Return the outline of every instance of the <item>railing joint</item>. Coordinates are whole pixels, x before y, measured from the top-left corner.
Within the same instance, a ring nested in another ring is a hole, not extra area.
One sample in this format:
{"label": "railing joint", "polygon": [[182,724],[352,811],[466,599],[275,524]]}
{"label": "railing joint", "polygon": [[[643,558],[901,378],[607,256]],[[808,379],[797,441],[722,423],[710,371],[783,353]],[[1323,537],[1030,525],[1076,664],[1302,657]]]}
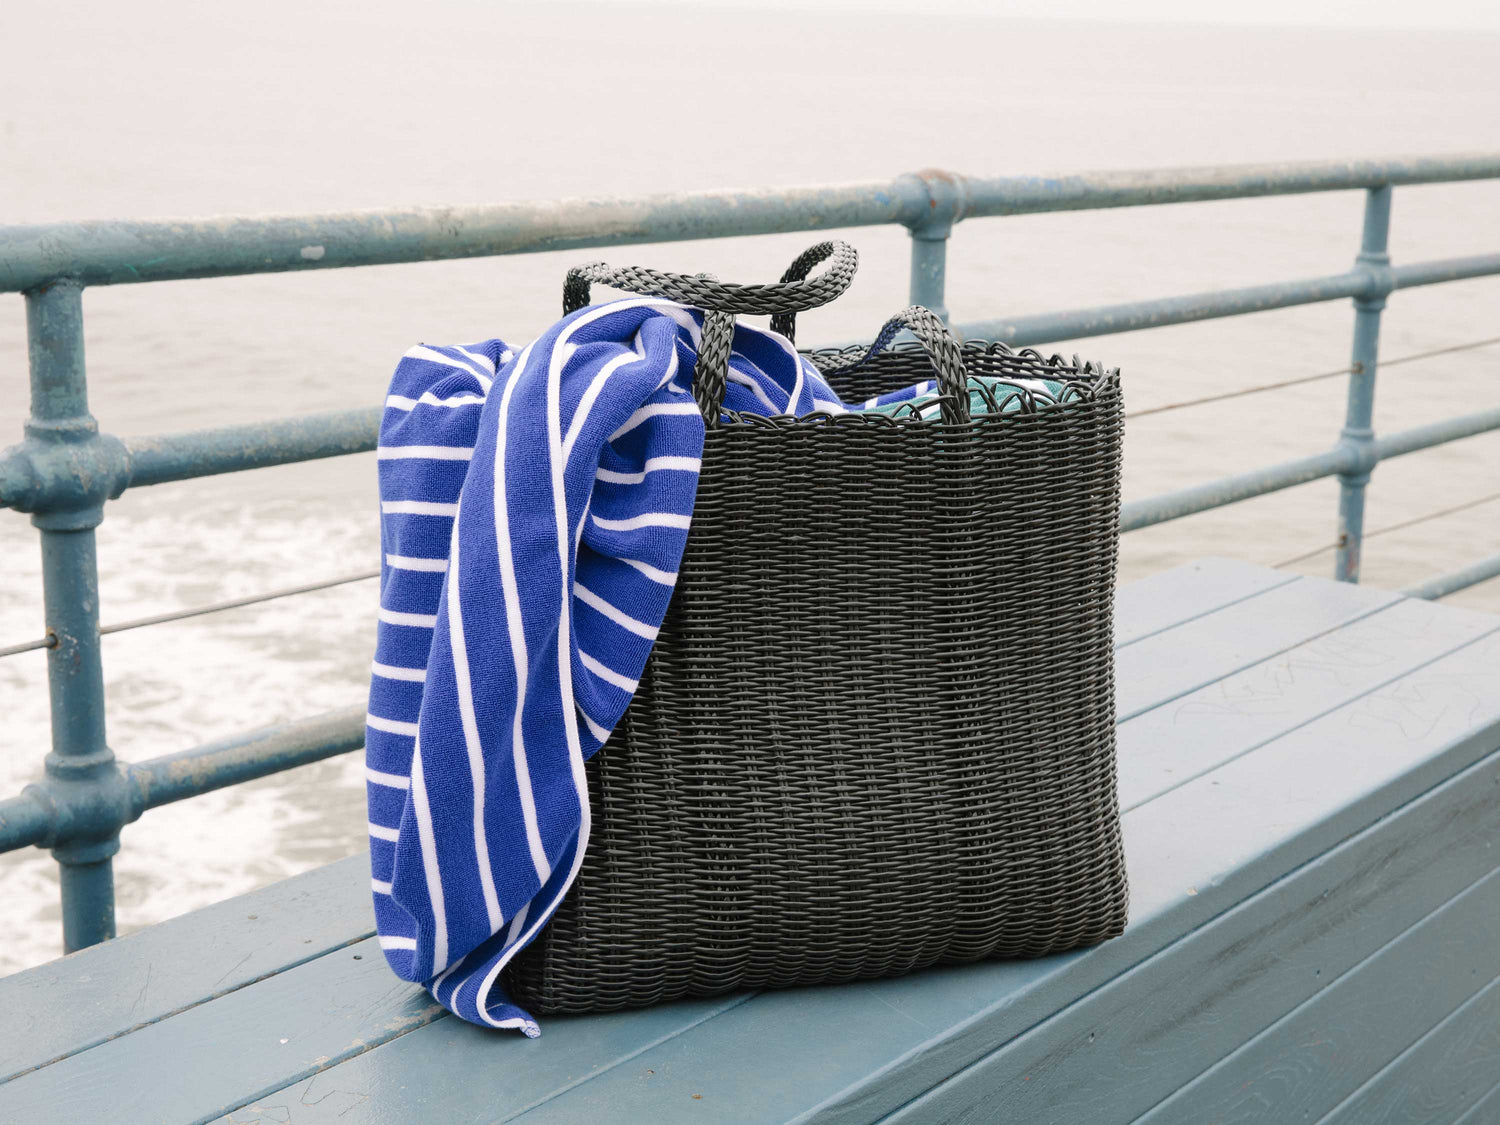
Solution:
{"label": "railing joint", "polygon": [[900,176],[901,184],[914,184],[920,192],[907,202],[901,221],[911,232],[912,237],[924,241],[942,241],[950,235],[952,227],[966,216],[970,209],[970,193],[967,179],[960,174],[940,169],[925,169]]}
{"label": "railing joint", "polygon": [[1379,311],[1384,309],[1388,295],[1397,288],[1397,276],[1390,264],[1389,256],[1384,253],[1362,253],[1357,256],[1354,271],[1364,278],[1363,290],[1353,298],[1356,307],[1369,311]]}
{"label": "railing joint", "polygon": [[23,788],[22,794],[42,811],[46,830],[35,846],[51,849],[61,862],[95,863],[117,852],[120,828],[138,819],[146,807],[140,787],[112,754],[64,758],[52,753],[47,760],[47,776]]}
{"label": "railing joint", "polygon": [[36,526],[52,530],[81,530],[101,523],[103,502],[120,497],[130,478],[130,457],[123,442],[112,434],[100,433],[92,417],[28,421],[25,440],[0,452],[0,506],[33,515]]}
{"label": "railing joint", "polygon": [[1335,447],[1346,460],[1346,467],[1340,469],[1337,476],[1350,485],[1362,485],[1368,483],[1371,475],[1380,460],[1373,431],[1367,428],[1346,428],[1341,431]]}

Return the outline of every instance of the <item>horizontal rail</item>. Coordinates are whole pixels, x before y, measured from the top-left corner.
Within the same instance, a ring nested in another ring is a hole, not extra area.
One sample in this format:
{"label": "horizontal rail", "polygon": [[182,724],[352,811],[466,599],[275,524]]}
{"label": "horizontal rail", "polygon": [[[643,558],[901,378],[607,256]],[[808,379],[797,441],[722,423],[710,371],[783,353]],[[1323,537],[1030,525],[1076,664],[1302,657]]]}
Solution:
{"label": "horizontal rail", "polygon": [[64,223],[0,228],[0,291],[26,291],[63,277],[91,286],[486,256],[887,224],[915,227],[950,224],[966,218],[1152,205],[1499,178],[1500,158],[1492,154],[1460,154],[1448,157],[1363,161],[1288,163],[1086,173],[1054,176],[977,178],[939,171],[903,175],[892,180],[851,185],[667,194],[625,199],[609,198],[248,218]]}
{"label": "horizontal rail", "polygon": [[[1171,402],[1127,412],[1127,418],[1139,418],[1300,386],[1358,373],[1353,366],[1320,373],[1249,386],[1175,402]],[[1500,337],[1489,337],[1481,339],[1380,360],[1378,365],[1383,372],[1393,367],[1445,355],[1455,354],[1500,344]]]}
{"label": "horizontal rail", "polygon": [[[1500,500],[1500,491],[1439,509],[1426,512],[1421,515],[1373,529],[1364,529],[1362,537],[1364,541],[1404,530]],[[1308,560],[1328,551],[1337,550],[1342,544],[1335,541],[1272,564],[1276,570]]]}
{"label": "horizontal rail", "polygon": [[[0,852],[34,843],[51,849],[61,868],[65,948],[91,944],[114,935],[111,862],[122,827],[154,807],[354,750],[364,742],[360,707],[268,728],[137,764],[119,763],[105,739],[100,635],[370,577],[365,573],[100,628],[93,532],[108,501],[135,487],[368,451],[377,446],[379,407],[126,440],[99,429],[87,409],[82,300],[83,287],[896,224],[911,232],[910,300],[944,312],[947,243],[954,224],[968,218],[1167,204],[1356,189],[1367,191],[1359,254],[1352,269],[1328,276],[970,324],[959,331],[1025,346],[1354,298],[1355,326],[1347,410],[1339,442],[1333,449],[1124,505],[1120,530],[1129,531],[1333,475],[1341,481],[1335,577],[1357,582],[1368,471],[1381,460],[1500,428],[1500,408],[1375,438],[1371,417],[1381,309],[1394,290],[1500,274],[1500,253],[1390,266],[1387,243],[1393,186],[1500,178],[1500,153],[1449,157],[1089,173],[1065,176],[973,178],[934,169],[861,184],[465,207],[158,222],[69,223],[0,228],[0,290],[25,292],[33,412],[22,443],[0,453],[0,505],[33,513],[41,534],[49,637],[0,651],[47,647],[53,741],[42,779],[0,806]],[[1413,588],[1417,596],[1436,596],[1500,574],[1500,556]],[[1151,413],[1333,377],[1332,372],[1164,405]]]}
{"label": "horizontal rail", "polygon": [[[33,511],[52,501],[54,487],[66,493],[93,484],[97,490],[116,497],[123,489],[368,451],[376,447],[381,407],[316,413],[289,419],[131,439],[122,443],[118,456],[104,463],[78,464],[76,448],[67,447],[47,453],[60,460],[57,466],[37,466],[35,451],[23,444],[0,453],[0,506]],[[1325,277],[1007,319],[972,322],[955,327],[960,336],[1002,340],[1019,347],[1219,318],[1346,298],[1379,296],[1395,286],[1421,285],[1500,272],[1500,254],[1414,264],[1387,271],[1360,269]]]}
{"label": "horizontal rail", "polygon": [[[1122,505],[1120,531],[1128,532],[1338,474],[1358,472],[1361,468],[1361,456],[1354,446],[1340,445],[1324,452]],[[1370,447],[1375,461],[1386,460],[1445,443],[1500,429],[1500,408],[1401,431],[1375,440]]]}
{"label": "horizontal rail", "polygon": [[105,794],[81,786],[63,787],[47,781],[29,787],[19,795],[0,801],[0,852],[72,838],[83,824],[100,813],[100,802],[118,801],[127,807],[119,815],[120,822],[130,823],[146,810],[356,750],[364,744],[365,714],[363,706],[353,706],[294,722],[274,725],[180,752],[136,763],[117,763],[117,783]]}
{"label": "horizontal rail", "polygon": [[1500,428],[1500,407],[1491,409],[1412,428],[1374,439],[1374,451],[1378,460],[1385,460],[1487,432]]}
{"label": "horizontal rail", "polygon": [[140,792],[143,808],[149,809],[352,751],[364,745],[365,707],[352,706],[294,722],[266,727],[232,738],[124,767]]}
{"label": "horizontal rail", "polygon": [[[259,592],[255,594],[146,616],[103,625],[98,629],[101,636],[233,610],[301,594],[321,591],[357,582],[379,578],[380,572],[377,568],[357,573]],[[58,648],[59,641],[55,634],[0,648],[0,658],[40,649]]]}
{"label": "horizontal rail", "polygon": [[1119,333],[1247,314],[1366,295],[1373,285],[1371,276],[1362,270],[1324,277],[1141,301],[1005,319],[990,319],[955,326],[961,337],[999,340],[1016,347]]}
{"label": "horizontal rail", "polygon": [[1227,477],[1122,505],[1120,531],[1125,533],[1302,484],[1350,470],[1356,459],[1354,451],[1346,446],[1337,448],[1277,465]]}
{"label": "horizontal rail", "polygon": [[1495,555],[1467,567],[1440,575],[1427,581],[1405,589],[1403,593],[1411,597],[1430,600],[1439,599],[1463,589],[1500,576],[1500,555]]}
{"label": "horizontal rail", "polygon": [[382,407],[368,408],[325,412],[263,422],[125,440],[129,486],[149,485],[375,450]]}
{"label": "horizontal rail", "polygon": [[984,320],[956,326],[963,337],[1002,340],[1014,346],[1027,346],[1214,319],[1347,298],[1382,296],[1389,288],[1402,289],[1500,274],[1500,253],[1411,264],[1381,271],[1358,269],[1337,275],[1014,318]]}
{"label": "horizontal rail", "polygon": [[1476,278],[1500,273],[1500,253],[1440,260],[1402,265],[1391,269],[1396,289],[1403,289]]}
{"label": "horizontal rail", "polygon": [[40,844],[47,840],[52,829],[52,822],[49,803],[29,790],[18,795],[0,800],[0,853]]}

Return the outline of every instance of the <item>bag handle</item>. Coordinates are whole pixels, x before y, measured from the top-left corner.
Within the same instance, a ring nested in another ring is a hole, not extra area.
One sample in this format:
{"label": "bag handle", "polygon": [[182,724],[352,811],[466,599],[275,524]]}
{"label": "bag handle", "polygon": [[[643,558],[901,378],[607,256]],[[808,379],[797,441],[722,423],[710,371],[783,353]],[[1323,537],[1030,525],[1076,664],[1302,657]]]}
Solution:
{"label": "bag handle", "polygon": [[910,331],[925,350],[935,369],[943,421],[951,425],[961,425],[971,420],[967,373],[960,345],[941,318],[923,306],[913,305],[889,319],[864,355],[853,358],[841,358],[822,367],[825,372],[846,372],[862,366],[888,347],[902,328]]}
{"label": "bag handle", "polygon": [[[852,281],[859,259],[853,247],[840,240],[830,240],[808,248],[775,284],[739,285],[720,282],[710,274],[686,275],[639,267],[613,267],[598,261],[569,269],[564,284],[563,312],[565,316],[589,304],[591,285],[597,283],[639,294],[675,300],[705,310],[705,317],[693,387],[694,396],[708,428],[718,428],[727,381],[735,315],[773,315],[772,328],[780,332],[779,323],[791,329],[794,313],[822,306],[842,294]],[[815,276],[806,276],[811,267],[826,260],[830,264]]]}
{"label": "bag handle", "polygon": [[[794,260],[780,278],[781,284],[787,284],[800,282],[807,278],[812,267],[827,259],[834,252],[835,242],[830,241],[817,244],[805,251]],[[785,311],[773,315],[770,324],[771,330],[782,335],[790,342],[795,343],[796,311]]]}

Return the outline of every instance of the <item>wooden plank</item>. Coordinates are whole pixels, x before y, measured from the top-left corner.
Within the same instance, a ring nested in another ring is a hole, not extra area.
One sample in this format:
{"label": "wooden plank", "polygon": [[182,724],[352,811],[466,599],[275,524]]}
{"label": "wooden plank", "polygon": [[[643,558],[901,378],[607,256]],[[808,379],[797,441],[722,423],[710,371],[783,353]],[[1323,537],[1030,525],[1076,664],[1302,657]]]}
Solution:
{"label": "wooden plank", "polygon": [[[1477,986],[1500,976],[1500,876],[1494,871],[1365,959],[1139,1119],[1142,1125],[1185,1121],[1246,1122],[1256,1120],[1312,1121],[1320,1118],[1472,997]],[[1194,1015],[1198,1023],[1207,1024],[1215,1017]],[[1474,1087],[1470,1101],[1482,1094],[1482,1087]],[[1370,1114],[1357,1120],[1380,1119]]]}
{"label": "wooden plank", "polygon": [[[1497,1083],[1491,1090],[1457,1119],[1454,1125],[1491,1125],[1500,1120],[1500,1083]],[[1496,1073],[1500,1073],[1499,1067]]]}
{"label": "wooden plank", "polygon": [[[998,1112],[1015,1121],[1117,1121],[1110,1108],[1131,1097],[1130,1088],[1112,1092],[1113,1081],[1133,1079],[1149,1088],[1138,1095],[1144,1108],[1165,1093],[1150,1065],[1137,1063],[1133,1073],[1117,1071],[1087,1089],[1094,1112],[1041,1113],[1028,1097],[1013,1114],[1009,1097],[1053,1077],[1054,1053],[1085,1055],[1075,1067],[1056,1066],[1057,1081],[1046,1088],[1062,1100],[1072,1093],[1067,1080],[1093,1076],[1090,1035],[1101,1030],[1091,1025],[1072,1024],[1065,1034],[1036,1039],[1040,1061],[1020,1071],[1002,1063],[998,1072],[977,1064],[976,1046],[987,1040],[1001,1044],[1130,967],[1115,960],[1125,950],[1106,947],[1075,957],[1054,959],[1050,973],[1039,964],[1028,979],[1022,967],[1010,965],[965,972],[961,979],[925,982],[915,977],[905,988],[873,987],[888,1008],[933,1030],[908,1035],[901,1051],[887,1049],[864,1059],[864,1072],[848,1071],[845,1087],[816,1096],[832,1082],[816,1061],[797,1066],[798,1054],[816,1057],[813,1044],[847,1025],[891,1041],[900,1025],[873,1005],[840,1004],[834,1011],[792,1025],[793,1047],[755,1047],[757,1057],[781,1082],[766,1117],[795,1121],[932,1123],[951,1120],[981,1120]],[[795,1000],[767,994],[682,1042],[645,1055],[637,1063],[681,1078],[647,1098],[640,1084],[612,1075],[564,1095],[533,1116],[538,1123],[586,1118],[621,1105],[623,1120],[649,1106],[659,1122],[688,1121],[691,1115],[677,1108],[686,1087],[713,1101],[722,1121],[756,1120],[756,1114],[733,1109],[742,1104],[759,1108],[770,1098],[755,1091],[754,1070],[723,1061],[725,1050],[749,1051],[784,1021],[795,1020]],[[1158,988],[1185,989],[1190,975],[1166,972]],[[1305,909],[1318,910],[1317,896],[1331,886],[1326,880],[1308,889]],[[923,1097],[937,1074],[944,1074],[941,1103]],[[1248,930],[1225,935],[1229,945],[1253,935],[1254,914],[1246,914]],[[1109,960],[1101,972],[1086,972],[1087,962],[1098,954]],[[962,1005],[965,994],[991,1001],[985,1008]],[[1193,833],[1187,833],[1181,847],[1209,846]],[[1149,1004],[1149,993],[1134,991],[1134,1002]],[[1169,1049],[1151,1059],[1158,1065],[1170,1059]],[[1199,898],[1208,892],[1206,880],[1196,886]],[[1125,1055],[1141,1046],[1125,1041]]]}
{"label": "wooden plank", "polygon": [[[391,976],[375,939],[368,939],[189,1009],[0,1085],[0,1121],[65,1123],[199,1121],[219,1115],[258,1096],[367,1049],[374,1042],[435,1019],[443,1011],[424,990]],[[138,1076],[163,1072],[164,1065],[170,1068],[172,1082],[142,1082]]]}
{"label": "wooden plank", "polygon": [[1155,633],[1204,615],[1273,588],[1296,581],[1299,576],[1231,559],[1210,557],[1154,574],[1120,587],[1116,595],[1115,620],[1115,644],[1118,649]]}
{"label": "wooden plank", "polygon": [[[1418,1125],[1447,1120],[1464,1112],[1480,1099],[1500,1071],[1500,980],[1496,978],[1322,1120],[1328,1125],[1351,1125],[1373,1122]],[[1494,929],[1475,938],[1494,943]]]}
{"label": "wooden plank", "polygon": [[[369,1014],[370,1027],[361,1028],[339,1027],[338,1035],[346,1033],[368,1044],[382,1042],[389,1037],[390,1030],[385,1021],[385,1010],[376,1005],[371,1007]],[[368,910],[362,872],[348,883],[358,895],[364,912]],[[383,967],[372,971],[370,986],[381,990],[387,982]],[[1184,589],[1193,589],[1200,578],[1187,574],[1180,583]],[[1200,610],[1212,600],[1200,593],[1191,601],[1194,607]],[[231,1085],[225,1097],[230,1100],[243,1094],[245,1088]],[[338,1043],[318,1052],[337,1059],[340,1048]],[[1219,592],[1213,596],[1229,596],[1236,592],[1219,583],[1215,588]],[[173,936],[175,923],[160,930],[158,936],[164,939]],[[107,1065],[107,1060],[116,1056],[112,1053],[92,1062],[100,1066]],[[1127,675],[1136,658],[1128,655],[1124,661],[1127,667]],[[1166,685],[1166,690],[1173,690],[1173,682],[1158,678],[1158,683]],[[206,1076],[214,1072],[210,1066],[201,1072]],[[341,967],[337,972],[342,977],[345,971]],[[402,1023],[401,1028],[406,1029],[411,1025]],[[67,1069],[58,1074],[72,1073]],[[1250,573],[1254,575],[1254,568],[1250,568]]]}
{"label": "wooden plank", "polygon": [[[581,1085],[574,1075],[548,1074],[559,1094],[529,1111],[527,1120],[789,1120],[801,1114],[828,1120],[868,1121],[889,1113],[992,1052],[1025,1030],[1500,746],[1500,702],[1492,680],[1500,644],[1489,637],[1137,809],[1125,818],[1136,917],[1125,936],[1092,950],[1029,962],[999,962],[859,986],[761,994],[682,1035],[672,1037]],[[335,1068],[329,1080],[356,1090],[386,1074],[418,1076],[441,1064],[467,1081],[428,1091],[416,1104],[436,1118],[463,1119],[479,1111],[500,1120],[531,1105],[545,1054],[522,1053],[477,1030],[453,1036],[438,1050],[428,1027]],[[572,1021],[548,1021],[541,1044],[567,1043]],[[338,1119],[347,1125],[384,1120],[379,1113],[355,1107]],[[332,1120],[297,1102],[288,1122]],[[525,1103],[501,1093],[524,1078],[528,1084]],[[626,1028],[638,1015],[613,1017]]]}
{"label": "wooden plank", "polygon": [[0,1008],[7,1016],[0,1024],[0,1081],[95,1045],[286,968],[311,960],[374,933],[368,878],[368,855],[362,854],[322,868],[0,980]]}
{"label": "wooden plank", "polygon": [[[1493,845],[1500,819],[1493,797],[1500,784],[1500,754],[1494,756],[1179,941],[901,1109],[891,1122],[954,1120],[986,1101],[1025,1122],[1129,1122],[1214,1065],[1221,1083],[1179,1105],[1174,1096],[1142,1120],[1244,1122],[1258,1113],[1277,1121],[1312,1120],[1458,1003],[1473,987],[1467,968],[1500,973],[1500,942],[1475,949],[1474,927],[1500,921],[1500,884]],[[1236,1049],[1257,1033],[1275,1046],[1234,1062]],[[1309,1017],[1284,1031],[1293,1009]],[[1363,1024],[1364,1016],[1384,1019],[1380,1032]]]}
{"label": "wooden plank", "polygon": [[1117,677],[1117,699],[1121,722],[1373,613],[1400,600],[1399,594],[1343,583],[1303,578],[1144,638],[1122,649],[1119,656],[1133,661],[1134,675]]}
{"label": "wooden plank", "polygon": [[[1137,669],[1141,662],[1131,649],[1126,651],[1121,658],[1121,677],[1127,679],[1139,673]],[[1294,602],[1294,608],[1303,609],[1313,599],[1313,595],[1320,584],[1304,580],[1304,589],[1299,599]],[[1319,622],[1310,623],[1303,622],[1292,626],[1283,636],[1294,636],[1321,627]],[[1155,681],[1160,689],[1175,694],[1180,686],[1168,678],[1157,676]],[[1181,584],[1185,588],[1189,588],[1202,579],[1191,574],[1184,577]],[[1181,675],[1186,678],[1198,674],[1186,664],[1178,666]],[[1201,596],[1191,602],[1197,611],[1209,603]],[[1343,597],[1343,589],[1330,583],[1324,583],[1337,597]],[[467,1034],[461,1031],[445,1029],[441,1034],[445,1036]],[[1369,604],[1373,599],[1362,595],[1358,601],[1360,605]],[[1256,573],[1256,568],[1247,568],[1252,576]],[[1218,587],[1222,594],[1225,587]]]}
{"label": "wooden plank", "polygon": [[[631,1013],[548,1020],[543,1040],[523,1041],[511,1034],[496,1034],[449,1016],[422,1029],[429,1070],[383,1065],[382,1047],[351,1061],[372,1060],[375,1066],[334,1066],[277,1092],[258,1098],[219,1119],[220,1125],[286,1125],[292,1122],[378,1122],[382,1124],[509,1119],[557,1093],[631,1061],[653,1047],[747,1001],[748,993],[716,999],[675,1003]],[[502,1062],[503,1086],[489,1087],[496,1070],[473,1076],[464,1067],[472,1056]],[[462,1116],[450,1117],[437,1107],[455,1087],[461,1088],[468,1108]]]}
{"label": "wooden plank", "polygon": [[[1119,789],[1122,808],[1130,810],[1287,732],[1360,697],[1477,638],[1500,629],[1500,617],[1409,598],[1130,719],[1119,727]],[[1128,649],[1121,654],[1122,667],[1132,659]]]}
{"label": "wooden plank", "polygon": [[[921,978],[870,986],[869,994],[937,1033],[906,1035],[903,1049],[889,1054],[902,1024],[855,996],[820,1007],[768,1061],[781,1080],[781,1092],[801,1102],[844,1077],[849,1088],[831,1092],[822,1109],[835,1119],[866,1120],[887,1113],[973,1061],[1026,1027],[1310,858],[1500,744],[1500,700],[1496,700],[1492,678],[1500,644],[1483,642],[1432,668],[1169,794],[1126,817],[1127,855],[1130,859],[1137,921],[1124,937],[1090,952],[1036,963],[983,966],[941,982]],[[728,1093],[739,1095],[745,1071],[723,1062],[795,1016],[790,1002],[767,994],[701,1029],[688,1043],[671,1045],[643,1058],[674,1062],[683,1081],[701,1086],[724,1075]],[[890,1061],[873,1073],[846,1072],[826,1062],[814,1045],[856,1025]],[[600,1081],[557,1101],[559,1118],[608,1104],[646,1105],[621,1099],[634,1092],[624,1081]],[[794,1104],[771,1106],[777,1116],[795,1116]]]}
{"label": "wooden plank", "polygon": [[[287,1085],[301,1083],[296,1097],[339,1119],[357,1093],[377,1099],[367,1110],[381,1116],[402,1099],[375,1081],[353,1091],[338,1080],[305,1081],[418,1027],[439,1023],[436,1042],[473,1035],[501,1047],[493,1035],[450,1017],[423,989],[392,976],[373,938],[276,975],[0,1085],[0,1120],[66,1125],[107,1120],[116,1125],[208,1120],[228,1113],[232,1121],[287,1121]],[[742,996],[668,1006],[641,1013],[628,1027],[615,1017],[579,1019],[564,1051],[536,1046],[528,1062],[545,1049],[547,1079],[538,1087],[540,1096],[555,1090],[558,1077],[577,1082],[744,1001]],[[425,1076],[399,1076],[419,1094],[448,1083],[455,1072],[445,1063]],[[136,1076],[160,1071],[163,1060],[171,1060],[172,1083],[141,1083]],[[523,1073],[507,1088],[507,1096],[523,1097],[528,1078]]]}
{"label": "wooden plank", "polygon": [[[368,859],[364,854],[83,952],[0,980],[0,1008],[20,1014],[0,1029],[0,1081],[104,1041],[183,1009],[372,934],[367,878]],[[1119,609],[1129,621],[1158,630],[1293,578],[1231,560],[1205,560],[1126,587],[1119,593]],[[1149,592],[1167,582],[1176,596],[1167,600]]]}
{"label": "wooden plank", "polygon": [[[1500,806],[1491,796],[1500,777],[1500,755],[1434,791],[1212,924],[1213,933],[1190,950],[1172,948],[1147,962],[1153,972],[1139,976],[1130,992],[1108,999],[1125,1023],[1111,1029],[1108,1016],[1091,1011],[1080,1037],[1099,1036],[1069,1060],[1076,1067],[1043,1074],[1036,1064],[1026,1068],[1027,1084],[1092,1084],[1091,1096],[1057,1114],[1039,1114],[1036,1104],[1017,1102],[1014,1120],[1106,1121],[1128,1118],[1110,1107],[1149,1107],[1157,1091],[1193,1076],[1212,1061],[1246,1033],[1226,1022],[1230,1017],[1267,1022],[1335,976],[1341,963],[1350,963],[1493,866],[1492,838],[1500,829]],[[318,1103],[289,1116],[231,1117],[228,1121],[394,1121],[420,1119],[424,1114],[461,1119],[475,1110],[471,1095],[438,1094],[413,1076],[450,1066],[466,1074],[479,1065],[481,1089],[502,1081],[495,1065],[503,1048],[493,1037],[446,1025],[427,1029],[268,1101],[259,1108],[284,1112],[289,1101]],[[320,1092],[351,1086],[373,1088],[382,1108],[366,1117],[347,1113],[347,1103],[321,1104]],[[753,1044],[743,1054],[763,1065],[746,1074],[774,1072],[762,1044]],[[537,1082],[536,1069],[513,1077],[507,1068],[502,1082]],[[1222,1040],[1199,1048],[1195,1040],[1217,1030]],[[817,1004],[823,992],[782,994]],[[942,1120],[924,1105],[915,1121]],[[712,1120],[739,1119],[716,1105]],[[1182,1023],[1183,1012],[1193,1012],[1198,1023]],[[1371,863],[1372,853],[1390,857],[1387,863]],[[552,1038],[557,1021],[548,1021],[545,1039]],[[422,1040],[419,1051],[403,1050]]]}
{"label": "wooden plank", "polygon": [[[391,1028],[382,1024],[381,1008],[377,1005],[371,1007],[362,1019],[339,1026],[330,1038],[334,1045],[331,1051],[320,1052],[326,1056],[321,1066],[339,1059],[343,1039],[357,1039],[363,1048],[389,1037]],[[1315,604],[1327,601],[1329,595],[1336,600],[1345,598],[1348,588],[1328,583],[1319,583],[1314,580],[1302,580],[1294,585],[1302,588],[1294,597],[1292,607],[1305,606],[1310,602]],[[365,965],[359,970],[359,974],[371,974],[367,977],[356,974],[361,982],[359,987],[374,986],[378,983],[387,985],[396,983],[385,974],[384,967],[380,966],[378,973],[371,973],[371,965]],[[213,1081],[224,1081],[226,1091],[234,1091],[226,1094],[223,1100],[225,1104],[235,1104],[233,1099],[244,1095],[245,1085],[236,1080],[221,1075]],[[1131,645],[1122,656],[1122,679],[1132,675],[1130,669],[1140,664],[1141,659],[1135,652],[1143,646]],[[1315,616],[1311,622],[1304,617],[1299,620],[1297,630],[1304,635],[1322,626],[1326,619]],[[1180,681],[1176,686],[1170,678],[1157,677],[1157,683],[1173,694],[1180,694]],[[1357,610],[1371,603],[1360,598],[1350,602],[1340,602],[1341,606],[1353,604]],[[1198,670],[1185,664],[1178,667],[1183,676],[1198,674]],[[451,1033],[460,1037],[470,1034],[454,1021],[454,1028]],[[556,1076],[548,1067],[544,1080],[556,1087]],[[611,1028],[619,1029],[623,1018],[615,1017],[607,1020]],[[474,1028],[473,1032],[487,1042],[492,1042],[492,1038]],[[280,1084],[285,1085],[285,1078],[296,1076],[294,1071],[287,1071]],[[1283,633],[1274,640],[1279,644],[1287,636],[1294,633]],[[362,901],[364,901],[363,888],[363,877],[358,882]],[[574,1040],[581,1043],[587,1036],[580,1032]],[[1243,644],[1235,642],[1240,652],[1246,651]],[[593,1059],[599,1058],[597,1054],[579,1056]],[[312,986],[313,993],[319,992],[322,986]],[[576,1079],[565,1075],[563,1081],[570,1082]],[[399,1031],[410,1026],[404,1024],[394,1030]],[[431,1031],[435,1034],[439,1028],[434,1027]],[[558,1022],[549,1020],[549,1026]],[[1326,586],[1327,592],[1318,588]],[[549,1051],[549,1058],[555,1052]],[[215,1099],[220,1095],[214,1094]]]}

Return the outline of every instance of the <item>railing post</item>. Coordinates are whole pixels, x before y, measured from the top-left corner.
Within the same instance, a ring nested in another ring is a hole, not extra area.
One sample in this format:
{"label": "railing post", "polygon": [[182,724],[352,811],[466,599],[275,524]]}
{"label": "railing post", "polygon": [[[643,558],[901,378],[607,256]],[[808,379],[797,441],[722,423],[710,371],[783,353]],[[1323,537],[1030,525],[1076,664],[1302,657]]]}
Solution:
{"label": "railing post", "polygon": [[924,306],[947,322],[949,314],[945,304],[946,254],[951,225],[945,223],[911,229],[911,258],[909,300],[911,304]]}
{"label": "railing post", "polygon": [[[111,858],[119,846],[119,821],[110,815],[111,795],[120,775],[105,736],[104,692],[99,625],[95,528],[102,519],[102,499],[83,495],[78,502],[36,512],[32,521],[40,531],[46,625],[54,646],[47,652],[52,746],[45,762],[48,787],[98,805],[98,834],[82,832],[57,841],[52,853],[59,862],[65,953],[114,937],[114,895]],[[29,442],[80,445],[97,440],[97,425],[88,408],[84,353],[82,286],[65,279],[26,293],[29,362],[31,378],[31,416],[25,428]]]}
{"label": "railing post", "polygon": [[909,300],[911,304],[924,306],[947,322],[949,317],[945,296],[947,246],[953,225],[962,219],[968,211],[969,195],[967,181],[960,175],[936,169],[928,169],[901,177],[902,185],[910,187],[909,210],[902,220],[911,234],[911,254]]}
{"label": "railing post", "polygon": [[1355,319],[1345,421],[1339,443],[1355,452],[1355,469],[1339,474],[1340,493],[1334,578],[1340,581],[1359,582],[1366,487],[1376,460],[1372,423],[1381,315],[1393,285],[1387,252],[1392,188],[1388,185],[1368,190],[1364,212],[1361,248],[1355,266],[1366,273],[1371,281],[1366,291],[1354,299]]}

